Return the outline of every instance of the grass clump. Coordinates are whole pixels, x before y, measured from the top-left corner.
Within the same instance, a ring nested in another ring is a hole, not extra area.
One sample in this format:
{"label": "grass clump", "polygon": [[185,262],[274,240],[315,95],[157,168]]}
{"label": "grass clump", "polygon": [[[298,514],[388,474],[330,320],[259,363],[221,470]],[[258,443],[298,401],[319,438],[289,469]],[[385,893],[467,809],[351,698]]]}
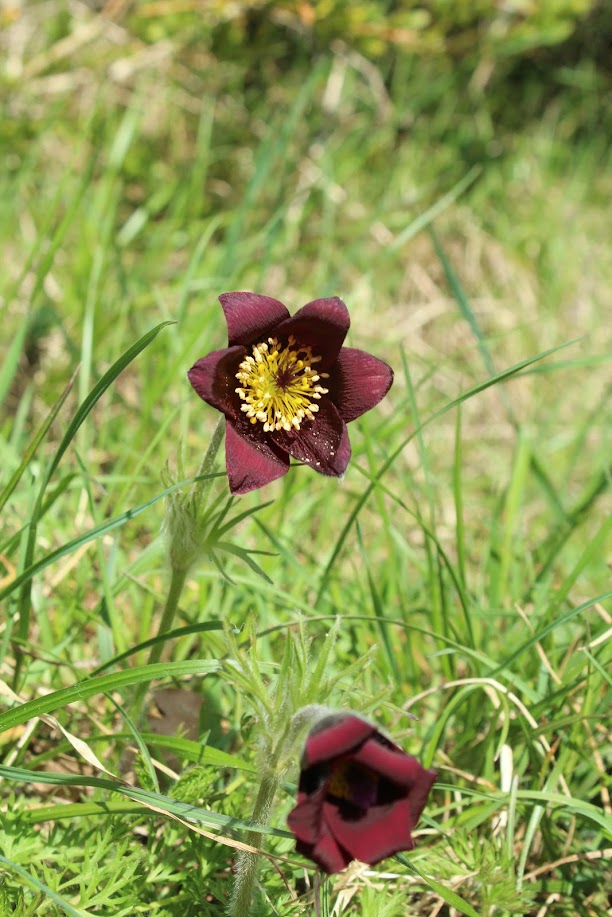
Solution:
{"label": "grass clump", "polygon": [[[604,108],[610,83],[591,61],[555,63],[545,88],[528,78],[488,85],[482,68],[467,86],[451,68],[397,52],[391,70],[338,46],[317,51],[257,84],[241,56],[217,55],[196,21],[123,18],[109,21],[83,7],[49,16],[35,3],[7,31],[1,142],[8,163],[0,179],[2,357],[0,590],[4,612],[0,628],[0,914],[220,914],[231,900],[232,866],[251,831],[261,741],[252,698],[265,705],[292,669],[314,673],[335,620],[338,635],[324,665],[330,688],[319,702],[363,711],[440,777],[418,829],[416,851],[371,869],[355,864],[318,890],[322,914],[604,915],[610,838],[609,755],[610,343],[607,203],[612,184]],[[195,475],[214,429],[214,414],[192,396],[184,375],[195,359],[226,344],[216,294],[231,289],[257,289],[296,307],[317,296],[343,295],[352,313],[351,344],[375,353],[395,367],[396,381],[386,401],[351,427],[353,458],[341,485],[295,467],[283,481],[237,502],[215,480],[215,531],[241,550],[189,569],[170,636],[155,644],[165,662],[147,664],[170,582],[163,527],[166,462],[174,469],[179,442],[186,480]],[[281,861],[262,860],[260,882],[264,913],[312,913],[315,880],[284,826],[295,797],[296,768],[287,772],[257,844]],[[230,647],[253,661],[248,684],[227,677]],[[133,695],[152,680],[154,702],[140,721]],[[287,647],[302,627],[303,655],[287,666]]]}

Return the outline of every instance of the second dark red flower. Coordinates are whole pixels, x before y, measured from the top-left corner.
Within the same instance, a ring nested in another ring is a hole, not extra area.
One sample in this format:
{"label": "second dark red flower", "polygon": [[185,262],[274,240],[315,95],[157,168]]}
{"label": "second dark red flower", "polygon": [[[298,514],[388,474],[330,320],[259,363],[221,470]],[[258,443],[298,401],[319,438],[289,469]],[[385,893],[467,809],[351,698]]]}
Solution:
{"label": "second dark red flower", "polygon": [[437,775],[435,771],[427,769],[380,733],[373,724],[353,714],[338,713],[323,718],[310,732],[303,753],[297,804],[288,817],[288,824],[297,841],[297,850],[329,874],[341,871],[354,859],[373,865],[390,855],[415,847],[412,835]]}

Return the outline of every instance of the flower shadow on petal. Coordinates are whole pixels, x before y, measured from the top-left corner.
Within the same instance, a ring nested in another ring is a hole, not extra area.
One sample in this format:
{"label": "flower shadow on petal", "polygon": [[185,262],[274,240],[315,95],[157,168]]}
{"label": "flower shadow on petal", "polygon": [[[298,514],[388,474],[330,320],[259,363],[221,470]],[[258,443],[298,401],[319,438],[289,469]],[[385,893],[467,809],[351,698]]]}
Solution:
{"label": "flower shadow on petal", "polygon": [[240,427],[228,419],[226,427],[226,468],[231,492],[235,494],[243,494],[266,485],[286,474],[289,469],[289,456],[275,448],[262,439],[258,440],[246,436],[240,432]]}
{"label": "flower shadow on petal", "polygon": [[223,350],[215,351],[198,360],[189,371],[187,375],[192,386],[199,396],[209,404],[229,417],[239,417],[240,413],[235,392],[236,384],[236,372],[239,364],[245,353],[244,347],[237,346]]}
{"label": "flower shadow on petal", "polygon": [[276,431],[271,437],[275,443],[297,460],[306,463],[321,473],[331,476],[342,476],[350,460],[351,450],[346,425],[338,413],[333,404],[322,402],[319,407],[315,420],[304,423],[299,431]]}

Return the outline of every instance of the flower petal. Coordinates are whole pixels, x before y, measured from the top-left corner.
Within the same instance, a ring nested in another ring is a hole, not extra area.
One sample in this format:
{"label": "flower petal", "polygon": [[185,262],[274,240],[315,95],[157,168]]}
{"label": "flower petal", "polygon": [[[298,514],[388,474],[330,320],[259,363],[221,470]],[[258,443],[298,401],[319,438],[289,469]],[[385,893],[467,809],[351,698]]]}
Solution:
{"label": "flower petal", "polygon": [[330,875],[340,872],[350,863],[353,858],[347,851],[343,850],[331,833],[324,826],[318,841],[315,845],[310,845],[297,841],[296,850],[314,862],[326,873]]}
{"label": "flower petal", "polygon": [[304,421],[300,429],[288,431],[283,430],[271,432],[270,437],[275,444],[298,460],[308,464],[315,470],[326,475],[338,477],[344,473],[350,459],[351,449],[346,425],[329,399],[319,401],[319,409],[313,421]]}
{"label": "flower petal", "polygon": [[323,762],[331,761],[350,752],[355,752],[369,739],[376,733],[376,729],[373,725],[357,716],[348,714],[327,717],[317,723],[308,736],[305,745],[302,767],[307,768]]}
{"label": "flower petal", "polygon": [[289,313],[286,307],[279,301],[270,297],[249,292],[230,292],[221,294],[219,298],[226,319],[228,331],[228,342],[230,347],[236,344],[247,345],[263,341],[274,331],[277,325],[289,317]]}
{"label": "flower petal", "polygon": [[417,759],[405,753],[397,747],[389,747],[382,743],[377,735],[365,742],[354,755],[355,760],[360,764],[367,767],[377,774],[401,787],[411,787],[426,784],[428,792],[436,777],[436,772],[425,770]]}
{"label": "flower petal", "polygon": [[235,390],[238,385],[236,374],[239,365],[245,354],[245,347],[238,346],[212,352],[206,356],[198,360],[187,373],[190,382],[197,394],[206,402],[229,417],[236,417],[240,415],[237,405],[238,400]]}
{"label": "flower petal", "polygon": [[409,796],[384,807],[371,807],[360,817],[343,818],[341,806],[328,802],[324,804],[324,819],[330,832],[340,846],[349,852],[353,858],[372,865],[389,856],[400,851],[414,849],[415,843],[410,831],[415,827],[419,814],[413,811]]}
{"label": "flower petal", "polygon": [[249,435],[250,431],[241,430],[242,424],[229,420],[226,425],[226,466],[231,494],[244,494],[261,487],[283,476],[289,470],[289,455],[274,448],[273,444],[262,436]]}
{"label": "flower petal", "polygon": [[330,396],[343,419],[347,423],[357,418],[378,404],[388,392],[393,382],[393,370],[384,362],[366,352],[351,348],[342,348],[330,374],[328,385]]}
{"label": "flower petal", "polygon": [[[378,731],[374,725],[356,715],[337,713],[325,717],[314,726],[307,738],[302,763],[297,804],[288,817],[288,825],[296,837],[298,850],[318,864],[328,873],[337,872],[354,859],[374,865],[386,857],[403,850],[411,850],[415,845],[412,835],[437,775],[435,771],[423,768],[417,760],[407,755]],[[371,783],[371,802],[364,802],[368,794],[348,792],[355,780]],[[338,775],[334,765],[340,766],[340,784],[333,785]]]}
{"label": "flower petal", "polygon": [[308,844],[314,844],[320,835],[322,819],[323,805],[327,789],[325,785],[315,793],[309,794],[299,791],[297,805],[289,813],[287,817],[287,824],[292,832],[299,841]]}
{"label": "flower petal", "polygon": [[302,346],[310,346],[314,354],[323,357],[316,369],[327,371],[336,361],[350,325],[350,317],[345,303],[339,297],[332,297],[315,300],[307,304],[275,329],[275,335],[285,338],[292,333]]}
{"label": "flower petal", "polygon": [[310,795],[298,792],[298,803],[287,817],[287,825],[296,837],[296,849],[305,856],[317,863],[326,872],[330,874],[341,871],[349,863],[352,858],[348,852],[341,849],[334,838],[324,820],[323,809],[326,788],[322,787],[319,791]]}

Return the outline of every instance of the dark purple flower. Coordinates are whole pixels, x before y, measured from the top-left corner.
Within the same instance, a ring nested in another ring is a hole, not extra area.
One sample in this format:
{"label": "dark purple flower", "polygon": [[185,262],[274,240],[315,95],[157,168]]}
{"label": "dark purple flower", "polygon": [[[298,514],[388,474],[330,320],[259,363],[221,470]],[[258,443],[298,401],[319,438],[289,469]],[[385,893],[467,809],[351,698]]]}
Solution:
{"label": "dark purple flower", "polygon": [[297,804],[288,816],[288,826],[297,839],[297,850],[329,874],[341,871],[354,859],[373,865],[390,855],[415,847],[412,835],[437,775],[435,771],[424,769],[419,762],[379,733],[375,726],[355,715],[338,713],[324,718],[310,732],[303,752]]}
{"label": "dark purple flower", "polygon": [[247,493],[282,476],[288,471],[290,455],[325,475],[341,476],[347,467],[351,450],[346,424],[377,405],[389,390],[393,380],[393,372],[387,364],[363,351],[342,346],[350,324],[348,311],[343,301],[336,297],[312,301],[292,316],[281,302],[266,296],[245,292],[231,292],[219,296],[228,326],[228,347],[211,353],[197,361],[188,373],[189,380],[199,396],[226,416],[226,465],[231,493]]}

